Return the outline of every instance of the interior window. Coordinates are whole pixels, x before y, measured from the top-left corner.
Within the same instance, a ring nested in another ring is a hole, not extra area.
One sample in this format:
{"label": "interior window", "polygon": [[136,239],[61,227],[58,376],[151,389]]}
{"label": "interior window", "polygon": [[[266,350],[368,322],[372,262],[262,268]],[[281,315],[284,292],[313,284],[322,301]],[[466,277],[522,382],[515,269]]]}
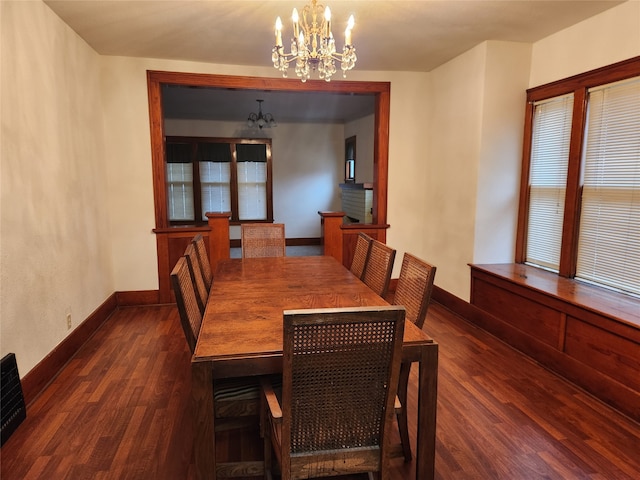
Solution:
{"label": "interior window", "polygon": [[231,223],[240,223],[244,221],[273,221],[271,169],[271,139],[231,139],[176,137],[167,137],[165,146],[166,156],[166,180],[169,223],[173,225],[188,224],[203,224],[207,222],[206,212],[231,212]]}

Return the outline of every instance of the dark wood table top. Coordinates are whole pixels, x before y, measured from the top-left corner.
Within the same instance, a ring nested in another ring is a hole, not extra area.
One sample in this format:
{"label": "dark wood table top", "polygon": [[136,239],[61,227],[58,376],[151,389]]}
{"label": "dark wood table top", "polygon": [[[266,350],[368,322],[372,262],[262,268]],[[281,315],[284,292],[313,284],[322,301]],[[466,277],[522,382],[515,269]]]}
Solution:
{"label": "dark wood table top", "polygon": [[[376,294],[335,259],[328,256],[310,256],[223,260],[218,262],[193,361],[213,362],[215,377],[254,375],[280,372],[281,365],[283,333],[282,328],[283,311],[290,309],[337,307],[384,306],[389,304]],[[420,346],[434,341],[409,321],[405,326],[403,356],[407,360],[418,360]]]}

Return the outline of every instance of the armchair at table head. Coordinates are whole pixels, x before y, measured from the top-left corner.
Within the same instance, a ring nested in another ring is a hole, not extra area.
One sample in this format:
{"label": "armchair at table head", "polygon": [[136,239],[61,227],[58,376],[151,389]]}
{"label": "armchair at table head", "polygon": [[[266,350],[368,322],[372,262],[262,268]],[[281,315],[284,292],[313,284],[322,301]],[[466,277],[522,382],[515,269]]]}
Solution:
{"label": "armchair at table head", "polygon": [[402,345],[404,325],[404,308],[395,306],[284,311],[282,393],[265,379],[262,383],[261,421],[265,452],[265,471],[269,476],[272,466],[272,446],[282,474],[282,480],[299,479],[368,472],[387,472],[389,457],[388,428],[393,421],[394,404]]}

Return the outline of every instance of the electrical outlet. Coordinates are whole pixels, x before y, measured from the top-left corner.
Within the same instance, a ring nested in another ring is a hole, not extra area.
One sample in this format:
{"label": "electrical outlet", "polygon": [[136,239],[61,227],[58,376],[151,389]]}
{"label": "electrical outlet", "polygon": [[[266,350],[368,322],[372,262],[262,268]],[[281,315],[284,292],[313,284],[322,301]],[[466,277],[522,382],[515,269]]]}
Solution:
{"label": "electrical outlet", "polygon": [[66,317],[67,325],[67,329],[71,329],[72,325],[72,320],[71,313],[67,313]]}

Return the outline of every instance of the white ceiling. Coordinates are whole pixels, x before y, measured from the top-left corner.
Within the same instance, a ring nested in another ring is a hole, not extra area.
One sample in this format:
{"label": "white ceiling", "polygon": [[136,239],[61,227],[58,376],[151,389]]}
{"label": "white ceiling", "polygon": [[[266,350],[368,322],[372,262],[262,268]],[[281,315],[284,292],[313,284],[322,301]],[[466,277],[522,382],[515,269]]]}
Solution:
{"label": "white ceiling", "polygon": [[[486,40],[534,42],[623,2],[615,0],[414,0],[328,0],[319,2],[331,7],[333,30],[339,50],[343,43],[342,32],[351,13],[357,21],[353,33],[353,42],[357,50],[358,60],[355,68],[363,70],[427,72]],[[186,60],[220,64],[271,66],[271,49],[274,43],[274,23],[277,15],[283,18],[285,44],[290,25],[290,15],[293,8],[302,9],[309,1],[253,0],[44,0],[47,5],[97,52],[106,55]],[[255,98],[265,98],[264,109],[269,110],[270,100],[264,96],[251,93],[241,104],[250,103],[253,112],[256,108]],[[286,111],[271,110],[276,117],[288,118]],[[315,111],[320,115],[320,106],[329,104],[321,101]],[[238,101],[231,103],[237,111]],[[351,106],[357,110],[363,106]]]}

